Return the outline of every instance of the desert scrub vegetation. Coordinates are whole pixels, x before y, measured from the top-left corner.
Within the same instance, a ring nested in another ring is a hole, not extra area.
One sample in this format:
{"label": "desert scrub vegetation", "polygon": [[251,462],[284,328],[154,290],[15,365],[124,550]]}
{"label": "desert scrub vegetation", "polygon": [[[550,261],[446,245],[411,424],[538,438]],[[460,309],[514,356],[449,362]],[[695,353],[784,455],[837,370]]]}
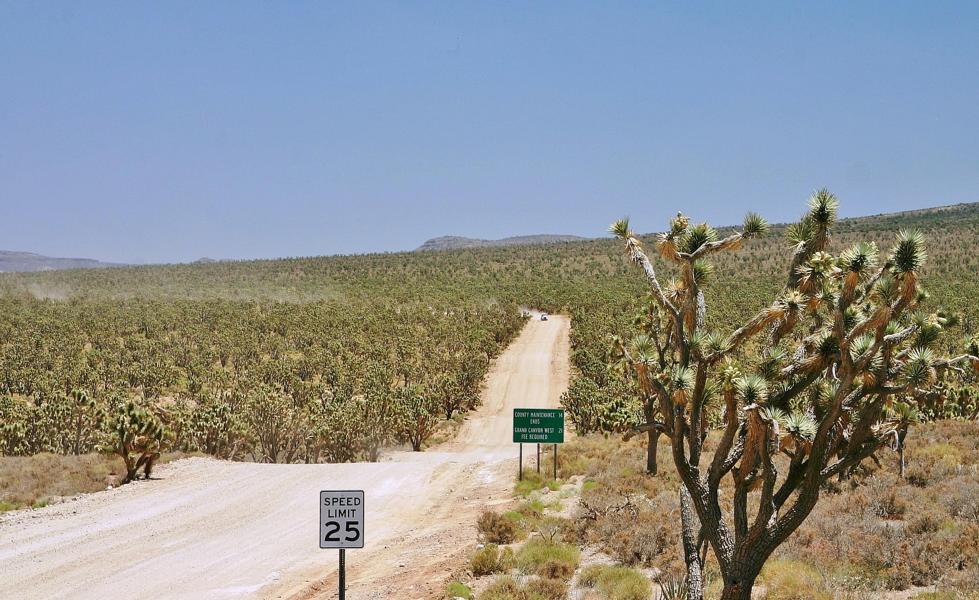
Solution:
{"label": "desert scrub vegetation", "polygon": [[649,600],[654,593],[649,578],[631,568],[613,565],[596,564],[584,568],[580,573],[577,580],[579,586],[593,589],[607,600]]}
{"label": "desert scrub vegetation", "polygon": [[[62,498],[82,493],[104,490],[109,486],[119,485],[125,479],[125,471],[118,460],[106,454],[59,455],[50,453],[42,453],[32,456],[0,456],[0,512],[28,507],[39,507]],[[181,453],[177,454],[168,453],[159,458],[162,463],[187,456]]]}
{"label": "desert scrub vegetation", "polygon": [[479,518],[477,522],[477,529],[481,535],[487,542],[497,544],[509,544],[517,540],[521,533],[518,523],[521,517],[519,513],[515,515],[509,515],[496,513],[492,511],[485,511]]}
{"label": "desert scrub vegetation", "polygon": [[97,451],[117,454],[127,466],[127,480],[148,469],[162,450],[197,451],[223,458],[269,462],[302,462],[376,460],[383,447],[401,444],[420,451],[447,420],[453,428],[460,414],[477,405],[482,378],[491,361],[525,323],[516,306],[449,296],[406,303],[343,305],[324,302],[296,305],[208,300],[41,300],[16,295],[0,296],[0,455],[28,456],[42,452],[77,455]]}
{"label": "desert scrub vegetation", "polygon": [[[771,598],[874,598],[917,587],[938,585],[949,597],[966,598],[979,594],[979,446],[979,424],[967,421],[939,421],[917,425],[907,439],[907,473],[920,473],[916,479],[898,477],[900,456],[891,450],[878,456],[881,464],[864,463],[848,478],[825,481],[820,500],[807,521],[775,551],[758,579]],[[567,542],[599,549],[624,565],[661,568],[665,575],[685,576],[685,565],[681,542],[680,505],[676,490],[681,481],[672,470],[662,469],[654,478],[645,473],[645,453],[612,437],[594,434],[574,439],[562,449],[570,470],[565,475],[583,475],[593,484],[584,487]],[[722,582],[710,556],[704,570],[716,583],[705,591],[705,598],[720,598]],[[734,486],[725,486],[721,493],[731,495]],[[716,432],[708,438],[708,444],[716,443]]]}
{"label": "desert scrub vegetation", "polygon": [[473,596],[471,588],[463,583],[458,581],[452,581],[446,586],[445,597],[448,600],[453,600],[457,598],[461,598],[464,600],[471,600]]}
{"label": "desert scrub vegetation", "polygon": [[545,488],[554,491],[561,487],[563,481],[549,478],[547,469],[543,473],[538,473],[534,470],[525,468],[521,479],[518,479],[515,486],[515,493],[526,498],[534,492]]}
{"label": "desert scrub vegetation", "polygon": [[[71,405],[73,391],[84,391],[96,407],[106,407],[114,394],[135,402],[158,417],[172,434],[163,441],[163,449],[194,451],[237,460],[306,462],[368,459],[387,444],[424,448],[452,418],[474,406],[486,367],[522,326],[519,304],[569,314],[575,379],[565,402],[580,431],[622,429],[638,423],[642,413],[619,376],[607,369],[611,335],[629,337],[636,314],[648,307],[644,285],[621,258],[621,247],[614,240],[594,240],[559,245],[134,267],[107,270],[0,274],[0,421],[0,454],[80,454],[98,449],[97,428],[87,410]],[[978,280],[979,204],[839,221],[827,250],[837,252],[860,240],[886,244],[894,230],[915,227],[928,236],[930,259],[919,272],[932,297],[923,303],[960,315],[963,335],[979,334]],[[773,226],[773,236],[745,241],[741,251],[716,256],[713,285],[704,288],[711,326],[724,331],[757,312],[782,285],[783,226]],[[949,381],[947,390],[921,408],[923,418],[969,418],[979,410],[973,388]],[[946,351],[960,341],[942,331],[937,344]],[[667,268],[667,260],[652,256],[656,268]],[[368,386],[370,377],[390,385]]]}
{"label": "desert scrub vegetation", "polygon": [[532,578],[524,582],[507,574],[497,578],[478,596],[480,600],[566,600],[568,593],[568,586],[563,580]]}
{"label": "desert scrub vegetation", "polygon": [[531,537],[516,553],[516,565],[520,571],[526,574],[535,574],[542,578],[549,579],[557,579],[568,581],[580,564],[580,551],[573,545],[555,540],[546,540],[540,537]]}
{"label": "desert scrub vegetation", "polygon": [[569,582],[580,565],[580,551],[576,546],[565,541],[570,529],[571,521],[554,513],[562,508],[561,500],[544,501],[541,496],[556,495],[543,486],[526,498],[517,491],[515,482],[514,496],[517,500],[516,506],[504,513],[484,512],[477,520],[477,529],[485,543],[478,546],[470,559],[469,572],[474,579],[470,584],[479,600],[488,598],[526,600],[565,600],[569,592]]}
{"label": "desert scrub vegetation", "polygon": [[515,565],[513,550],[508,547],[501,548],[496,544],[492,543],[488,543],[477,549],[470,561],[470,568],[474,576],[479,577],[509,571]]}

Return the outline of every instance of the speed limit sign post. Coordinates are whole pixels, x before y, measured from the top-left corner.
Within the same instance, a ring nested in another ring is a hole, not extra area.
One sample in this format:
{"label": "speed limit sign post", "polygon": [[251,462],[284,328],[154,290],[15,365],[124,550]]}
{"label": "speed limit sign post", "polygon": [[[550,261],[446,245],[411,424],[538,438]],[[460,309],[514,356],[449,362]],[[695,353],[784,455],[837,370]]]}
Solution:
{"label": "speed limit sign post", "polygon": [[339,549],[339,599],[345,600],[345,549],[350,548],[364,548],[364,490],[320,491],[320,535],[319,548],[324,549]]}

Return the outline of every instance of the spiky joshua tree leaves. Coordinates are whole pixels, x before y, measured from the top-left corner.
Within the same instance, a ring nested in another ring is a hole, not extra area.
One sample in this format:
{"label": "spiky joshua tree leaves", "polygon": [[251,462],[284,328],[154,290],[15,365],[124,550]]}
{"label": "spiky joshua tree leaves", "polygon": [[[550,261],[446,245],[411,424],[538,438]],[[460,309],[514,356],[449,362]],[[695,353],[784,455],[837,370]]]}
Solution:
{"label": "spiky joshua tree leaves", "polygon": [[119,455],[125,463],[126,475],[123,483],[128,483],[137,479],[141,467],[147,480],[151,475],[154,464],[158,458],[167,435],[167,431],[161,420],[134,400],[115,399],[112,403],[107,416],[107,425],[101,447],[102,451]]}
{"label": "spiky joshua tree leaves", "polygon": [[[676,278],[662,284],[642,243],[624,219],[609,229],[624,242],[627,256],[641,268],[650,288],[657,328],[641,327],[632,341],[619,343],[620,361],[634,374],[649,420],[642,426],[670,439],[673,461],[682,481],[681,514],[692,505],[691,519],[684,518],[685,542],[691,598],[700,598],[700,548],[686,548],[688,532],[710,546],[724,581],[723,599],[750,599],[752,586],[767,558],[807,518],[818,501],[821,485],[829,478],[845,473],[890,443],[902,446],[908,426],[916,420],[915,407],[929,395],[944,371],[977,368],[979,360],[971,353],[940,359],[931,348],[948,322],[940,315],[921,312],[918,305],[926,298],[918,279],[926,257],[921,234],[901,231],[890,252],[882,258],[875,244],[859,244],[833,255],[828,242],[839,203],[827,190],[815,193],[802,220],[786,230],[793,252],[785,288],[773,302],[726,336],[707,328],[703,288],[710,280],[712,255],[738,249],[745,240],[765,233],[768,225],[759,216],[749,213],[740,232],[722,238],[707,224],[693,224],[680,213],[655,243],[655,252],[677,270]],[[704,452],[711,412],[721,425],[712,456]],[[718,488],[730,476],[734,494],[722,501]]]}

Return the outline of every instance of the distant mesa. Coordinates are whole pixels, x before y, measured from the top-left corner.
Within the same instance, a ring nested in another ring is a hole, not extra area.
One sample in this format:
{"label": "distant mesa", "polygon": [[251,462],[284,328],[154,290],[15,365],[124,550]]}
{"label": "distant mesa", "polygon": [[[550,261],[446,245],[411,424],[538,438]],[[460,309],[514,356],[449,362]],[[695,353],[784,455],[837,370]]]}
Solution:
{"label": "distant mesa", "polygon": [[423,243],[416,251],[436,251],[483,247],[494,247],[547,244],[580,241],[588,239],[584,237],[572,235],[546,234],[517,236],[493,240],[477,239],[458,236],[443,236],[430,239]]}
{"label": "distant mesa", "polygon": [[28,252],[8,251],[0,250],[0,272],[32,272],[58,270],[83,269],[95,269],[126,266],[120,263],[111,263],[85,258],[64,258],[50,257]]}

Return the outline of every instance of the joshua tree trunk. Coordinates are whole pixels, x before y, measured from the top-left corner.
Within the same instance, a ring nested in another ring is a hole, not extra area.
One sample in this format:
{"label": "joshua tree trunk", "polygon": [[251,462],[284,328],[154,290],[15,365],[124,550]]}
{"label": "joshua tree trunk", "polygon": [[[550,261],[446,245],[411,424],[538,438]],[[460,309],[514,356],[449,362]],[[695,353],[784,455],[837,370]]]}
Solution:
{"label": "joshua tree trunk", "polygon": [[750,600],[754,580],[748,582],[742,582],[738,584],[725,585],[722,592],[721,600]]}
{"label": "joshua tree trunk", "polygon": [[646,467],[647,473],[653,475],[657,475],[657,457],[658,439],[661,433],[658,430],[652,429],[647,432],[648,439]]}
{"label": "joshua tree trunk", "polygon": [[79,456],[81,448],[82,422],[82,417],[80,414],[76,416],[76,423],[74,440],[73,449],[75,456]]}
{"label": "joshua tree trunk", "polygon": [[643,409],[647,430],[647,449],[646,470],[649,475],[657,475],[657,455],[658,439],[662,432],[659,428],[655,426],[655,412],[656,408],[654,398],[648,398],[644,403]]}
{"label": "joshua tree trunk", "polygon": [[901,479],[905,479],[905,470],[906,466],[905,455],[905,442],[907,434],[906,430],[897,432],[897,446],[899,457],[899,475]]}
{"label": "joshua tree trunk", "polygon": [[737,565],[737,568],[730,575],[725,577],[724,585],[721,596],[721,600],[750,600],[754,583],[766,558],[766,557]]}
{"label": "joshua tree trunk", "polygon": [[702,564],[698,548],[698,533],[700,529],[700,523],[696,516],[689,491],[682,485],[680,491],[680,506],[683,547],[687,569],[686,578],[688,600],[703,600],[703,581]]}

